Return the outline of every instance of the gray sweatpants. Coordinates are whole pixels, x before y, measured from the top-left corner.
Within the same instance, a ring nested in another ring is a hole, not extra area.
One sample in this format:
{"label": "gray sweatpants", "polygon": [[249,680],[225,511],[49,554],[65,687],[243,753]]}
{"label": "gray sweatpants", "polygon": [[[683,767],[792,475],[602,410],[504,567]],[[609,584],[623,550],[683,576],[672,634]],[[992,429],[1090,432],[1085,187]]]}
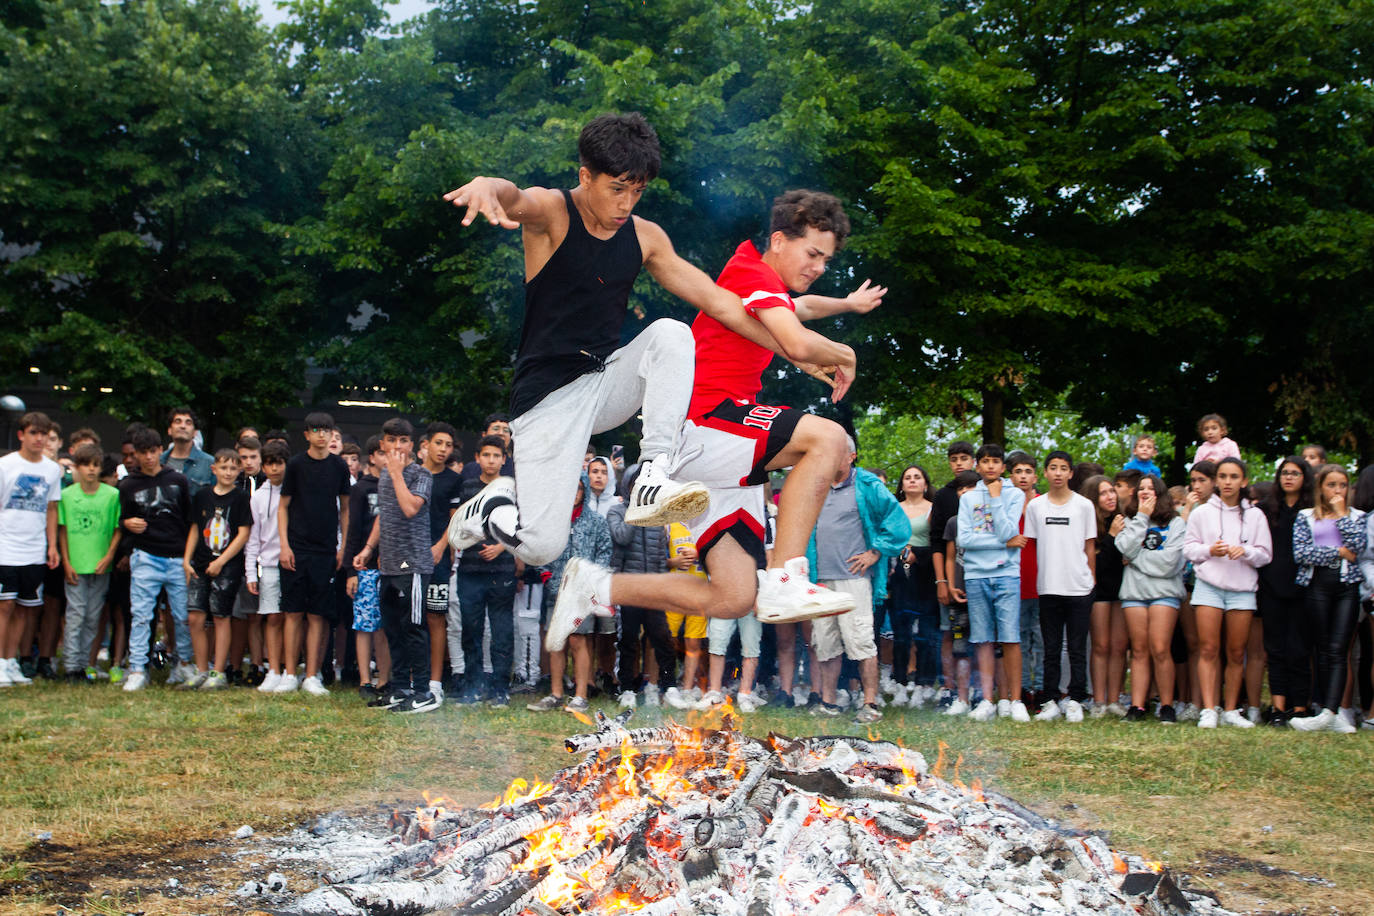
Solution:
{"label": "gray sweatpants", "polygon": [[64,670],[68,673],[84,671],[87,666],[93,641],[96,637],[110,581],[110,573],[98,574],[79,574],[77,584],[64,583],[67,603],[63,644]]}
{"label": "gray sweatpants", "polygon": [[684,422],[694,381],[695,344],[689,326],[671,319],[659,319],[607,359],[605,371],[587,373],[549,394],[534,407],[512,421],[512,435],[517,448],[517,499],[520,517],[518,533],[521,544],[513,553],[529,565],[543,565],[557,558],[566,546],[572,509],[586,446],[592,435],[618,427],[642,411],[643,421],[640,462],[672,452]]}

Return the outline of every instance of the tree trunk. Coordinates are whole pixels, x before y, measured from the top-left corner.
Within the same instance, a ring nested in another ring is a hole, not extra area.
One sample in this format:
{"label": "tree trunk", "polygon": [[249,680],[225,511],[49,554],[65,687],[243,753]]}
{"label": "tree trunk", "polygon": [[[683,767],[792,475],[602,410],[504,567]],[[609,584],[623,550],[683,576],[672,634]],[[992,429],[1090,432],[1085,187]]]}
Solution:
{"label": "tree trunk", "polygon": [[988,389],[983,392],[982,407],[982,444],[995,444],[1005,447],[1005,400],[1001,389]]}
{"label": "tree trunk", "polygon": [[1177,413],[1170,418],[1170,426],[1173,434],[1174,444],[1173,454],[1167,468],[1167,481],[1188,484],[1187,467],[1192,451],[1190,447],[1194,437],[1195,421],[1191,414]]}

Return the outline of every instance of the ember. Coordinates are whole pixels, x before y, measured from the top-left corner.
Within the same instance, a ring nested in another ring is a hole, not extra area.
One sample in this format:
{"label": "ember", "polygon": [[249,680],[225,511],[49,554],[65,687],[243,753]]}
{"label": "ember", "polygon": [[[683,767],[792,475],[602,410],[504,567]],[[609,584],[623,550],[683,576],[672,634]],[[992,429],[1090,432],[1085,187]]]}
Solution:
{"label": "ember", "polygon": [[929,775],[922,755],[889,743],[850,737],[754,739],[735,731],[729,718],[719,730],[671,725],[628,730],[628,714],[613,720],[598,713],[593,732],[568,737],[566,748],[584,758],[546,784],[517,782],[489,808],[457,809],[437,798],[411,813],[394,815],[388,852],[328,872],[325,885],[284,908],[302,916],[395,916],[426,913],[547,916],[566,913],[639,914],[847,914],[1072,913],[1221,914],[1212,898],[1184,892],[1160,864],[1113,851],[1097,836],[1068,836],[1046,827],[1014,803]]}

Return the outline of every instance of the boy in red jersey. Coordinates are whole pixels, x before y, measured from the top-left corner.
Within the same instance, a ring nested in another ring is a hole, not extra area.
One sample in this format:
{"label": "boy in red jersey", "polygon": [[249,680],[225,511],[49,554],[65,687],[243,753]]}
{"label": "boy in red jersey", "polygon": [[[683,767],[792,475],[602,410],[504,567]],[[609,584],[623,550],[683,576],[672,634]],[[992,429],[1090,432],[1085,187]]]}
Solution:
{"label": "boy in red jersey", "polygon": [[[710,493],[710,509],[688,521],[710,579],[705,581],[681,576],[618,574],[579,560],[569,565],[549,629],[548,644],[556,645],[589,614],[611,615],[616,603],[712,617],[737,618],[754,609],[765,622],[791,622],[853,609],[851,597],[811,584],[806,559],[807,543],[830,485],[845,466],[845,432],[835,422],[787,408],[754,403],[773,354],[702,313],[693,324],[697,364],[687,424],[672,475],[703,482]],[[749,240],[740,245],[716,282],[740,297],[747,313],[763,324],[788,360],[834,370],[832,400],[840,400],[854,376],[855,358],[852,349],[806,328],[802,322],[850,311],[866,314],[879,304],[887,289],[865,283],[847,297],[790,296],[789,289],[804,293],[819,277],[848,234],[850,225],[838,200],[829,194],[801,190],[786,192],[774,202],[766,251],[761,254]],[[772,566],[764,570],[764,483],[770,470],[793,468],[781,495]]]}

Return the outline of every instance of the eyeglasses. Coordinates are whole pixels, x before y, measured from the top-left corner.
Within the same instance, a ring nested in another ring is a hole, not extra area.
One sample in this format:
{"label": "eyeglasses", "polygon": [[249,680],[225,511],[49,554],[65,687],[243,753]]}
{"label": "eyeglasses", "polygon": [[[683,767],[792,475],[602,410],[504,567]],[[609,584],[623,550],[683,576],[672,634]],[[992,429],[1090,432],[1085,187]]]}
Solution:
{"label": "eyeglasses", "polygon": [[1301,471],[1297,470],[1281,470],[1279,476],[1283,477],[1302,477],[1303,475]]}

